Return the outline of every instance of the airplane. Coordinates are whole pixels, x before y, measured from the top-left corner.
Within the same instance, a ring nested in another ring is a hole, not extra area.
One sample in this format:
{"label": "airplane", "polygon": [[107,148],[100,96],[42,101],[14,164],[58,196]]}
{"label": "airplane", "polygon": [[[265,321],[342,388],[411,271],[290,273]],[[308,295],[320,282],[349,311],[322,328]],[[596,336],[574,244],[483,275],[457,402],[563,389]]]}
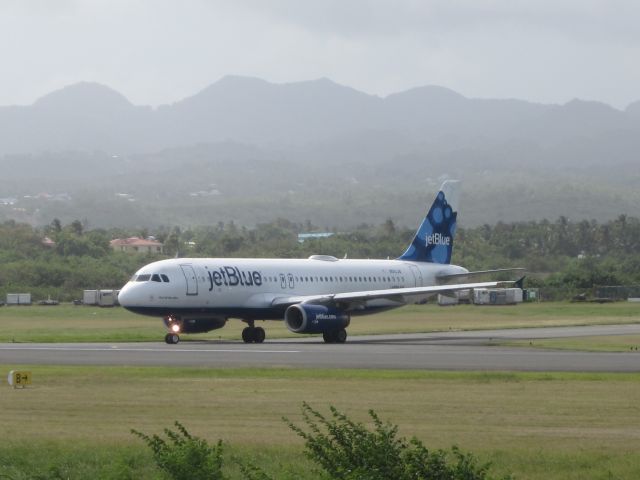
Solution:
{"label": "airplane", "polygon": [[123,307],[135,313],[163,318],[168,331],[164,342],[177,345],[181,333],[202,333],[223,327],[230,318],[240,319],[249,325],[241,332],[244,343],[263,343],[266,335],[264,328],[254,326],[257,320],[282,320],[291,332],[302,334],[322,334],[325,343],[344,343],[352,316],[371,314],[411,304],[421,304],[437,294],[453,295],[460,290],[505,286],[506,282],[453,283],[479,275],[521,269],[504,269],[469,272],[466,268],[450,264],[457,221],[459,182],[450,180],[443,183],[427,214],[405,252],[395,260],[341,259],[327,255],[313,255],[307,259],[205,258],[177,258],[153,262],[139,269],[119,293],[118,300]]}

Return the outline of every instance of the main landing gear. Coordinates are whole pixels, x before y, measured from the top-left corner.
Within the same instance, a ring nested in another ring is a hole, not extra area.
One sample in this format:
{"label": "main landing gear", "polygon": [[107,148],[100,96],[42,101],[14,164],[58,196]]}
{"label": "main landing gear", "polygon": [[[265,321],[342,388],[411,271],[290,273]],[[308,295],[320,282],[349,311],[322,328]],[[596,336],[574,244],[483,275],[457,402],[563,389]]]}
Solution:
{"label": "main landing gear", "polygon": [[242,332],[242,338],[245,343],[263,343],[266,337],[266,334],[264,329],[260,327],[255,327],[254,322],[250,320],[248,327],[244,328]]}
{"label": "main landing gear", "polygon": [[347,338],[347,333],[345,329],[341,329],[339,330],[331,331],[323,333],[323,338],[326,343],[345,343]]}

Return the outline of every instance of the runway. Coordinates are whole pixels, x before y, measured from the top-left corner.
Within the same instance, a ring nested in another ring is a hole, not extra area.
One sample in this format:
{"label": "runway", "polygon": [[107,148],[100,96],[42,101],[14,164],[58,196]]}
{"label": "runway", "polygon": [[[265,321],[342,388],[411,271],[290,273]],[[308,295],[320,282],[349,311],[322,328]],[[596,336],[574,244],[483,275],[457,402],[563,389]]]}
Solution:
{"label": "runway", "polygon": [[350,337],[346,344],[325,344],[319,337],[278,340],[268,340],[262,344],[249,344],[227,341],[184,341],[177,345],[160,343],[60,344],[0,344],[0,363],[7,365],[98,365],[204,367],[275,367],[401,369],[447,370],[630,372],[640,372],[640,352],[610,353],[546,350],[529,348],[492,346],[491,343],[511,339],[531,339],[603,335],[640,335],[640,324],[628,325],[547,328],[365,336]]}

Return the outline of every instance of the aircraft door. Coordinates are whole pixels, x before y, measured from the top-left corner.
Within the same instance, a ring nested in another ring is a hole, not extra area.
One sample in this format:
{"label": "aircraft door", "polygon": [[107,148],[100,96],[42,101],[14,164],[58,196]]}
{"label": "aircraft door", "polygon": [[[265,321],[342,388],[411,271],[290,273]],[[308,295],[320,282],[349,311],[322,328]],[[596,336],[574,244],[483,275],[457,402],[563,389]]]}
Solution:
{"label": "aircraft door", "polygon": [[186,295],[198,295],[198,282],[197,278],[196,273],[192,265],[188,264],[181,264],[180,267],[185,277],[186,283]]}
{"label": "aircraft door", "polygon": [[423,286],[423,281],[422,274],[420,270],[417,266],[413,265],[409,265],[411,271],[414,277],[416,287],[420,287]]}

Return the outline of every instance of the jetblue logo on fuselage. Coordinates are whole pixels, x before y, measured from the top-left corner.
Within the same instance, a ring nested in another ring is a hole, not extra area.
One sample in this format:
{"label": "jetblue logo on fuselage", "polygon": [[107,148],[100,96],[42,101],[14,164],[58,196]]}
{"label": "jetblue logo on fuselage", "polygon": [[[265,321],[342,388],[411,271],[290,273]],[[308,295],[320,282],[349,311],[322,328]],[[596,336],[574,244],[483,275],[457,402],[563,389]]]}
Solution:
{"label": "jetblue logo on fuselage", "polygon": [[449,246],[451,243],[451,237],[443,235],[440,233],[434,233],[427,236],[426,239],[426,246],[435,245],[442,245]]}
{"label": "jetblue logo on fuselage", "polygon": [[209,291],[213,290],[214,286],[254,286],[262,286],[262,277],[261,272],[249,270],[240,270],[239,268],[232,266],[224,266],[207,272],[210,285]]}

